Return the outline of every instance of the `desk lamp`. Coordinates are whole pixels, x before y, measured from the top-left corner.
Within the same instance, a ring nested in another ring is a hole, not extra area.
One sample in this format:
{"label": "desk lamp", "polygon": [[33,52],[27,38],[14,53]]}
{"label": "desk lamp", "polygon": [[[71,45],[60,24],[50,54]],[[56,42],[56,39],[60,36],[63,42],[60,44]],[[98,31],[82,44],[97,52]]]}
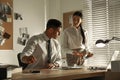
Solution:
{"label": "desk lamp", "polygon": [[98,47],[103,47],[111,41],[113,40],[120,41],[120,38],[116,37],[112,37],[112,39],[108,39],[104,40],[100,39],[96,41],[95,45]]}

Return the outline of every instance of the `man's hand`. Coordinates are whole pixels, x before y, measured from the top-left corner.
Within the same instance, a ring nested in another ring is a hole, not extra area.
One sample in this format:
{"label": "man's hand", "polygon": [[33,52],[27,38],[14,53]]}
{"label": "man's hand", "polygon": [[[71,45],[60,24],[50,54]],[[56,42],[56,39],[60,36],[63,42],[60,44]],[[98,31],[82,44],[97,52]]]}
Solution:
{"label": "man's hand", "polygon": [[47,70],[48,69],[50,69],[54,68],[59,67],[59,64],[57,63],[50,63],[46,65]]}
{"label": "man's hand", "polygon": [[33,56],[24,56],[22,59],[23,62],[27,64],[31,64],[35,62],[36,62],[36,58]]}

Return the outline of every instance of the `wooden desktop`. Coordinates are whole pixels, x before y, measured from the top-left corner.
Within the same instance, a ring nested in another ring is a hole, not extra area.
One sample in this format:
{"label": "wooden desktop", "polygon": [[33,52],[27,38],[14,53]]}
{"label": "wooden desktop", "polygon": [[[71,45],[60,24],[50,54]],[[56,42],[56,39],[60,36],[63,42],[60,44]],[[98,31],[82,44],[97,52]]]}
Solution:
{"label": "wooden desktop", "polygon": [[105,74],[105,80],[120,80],[120,72],[115,72],[107,71]]}
{"label": "wooden desktop", "polygon": [[[73,80],[77,79],[81,80],[85,79],[84,80],[92,79],[90,80],[104,80],[105,78],[105,72],[107,71],[103,70],[95,70],[81,69],[71,69],[69,70],[55,69],[50,70],[52,69],[42,69],[41,68],[40,73],[30,73],[30,70],[27,70],[22,73],[16,73],[12,75],[12,80]],[[96,79],[93,79],[94,78]]]}

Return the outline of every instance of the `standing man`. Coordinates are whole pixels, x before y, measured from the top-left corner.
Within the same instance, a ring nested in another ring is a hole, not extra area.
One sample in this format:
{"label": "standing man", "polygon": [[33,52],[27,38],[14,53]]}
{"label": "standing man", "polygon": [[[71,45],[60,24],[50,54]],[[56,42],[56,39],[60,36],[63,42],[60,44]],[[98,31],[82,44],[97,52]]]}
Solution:
{"label": "standing man", "polygon": [[59,42],[56,40],[57,38],[60,34],[61,28],[62,28],[61,23],[59,20],[55,19],[49,19],[46,26],[46,31],[45,29],[44,33],[36,35],[30,38],[27,43],[25,48],[23,50],[21,56],[21,61],[24,63],[28,64],[26,68],[24,69],[38,69],[45,68],[50,69],[56,67],[60,67],[62,62],[61,61],[61,48]]}

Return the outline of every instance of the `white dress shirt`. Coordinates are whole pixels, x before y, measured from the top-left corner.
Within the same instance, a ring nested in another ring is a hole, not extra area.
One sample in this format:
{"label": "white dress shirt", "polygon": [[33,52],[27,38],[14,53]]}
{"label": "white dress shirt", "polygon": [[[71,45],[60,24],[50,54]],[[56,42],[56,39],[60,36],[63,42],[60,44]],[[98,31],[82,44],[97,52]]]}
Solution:
{"label": "white dress shirt", "polygon": [[[73,49],[77,49],[81,50],[81,51],[85,49],[86,47],[86,43],[85,45],[83,44],[82,43],[83,40],[80,29],[79,27],[78,29],[73,26],[71,27],[69,27],[65,29],[63,35],[62,48],[62,55],[63,53],[65,57],[66,53],[72,53],[73,51]],[[84,29],[85,36],[86,38],[86,32]]]}
{"label": "white dress shirt", "polygon": [[[32,37],[31,38],[27,43],[25,48],[24,48],[22,52],[21,58],[21,60],[23,56],[28,56],[33,55],[37,60],[35,63],[31,64],[30,63],[27,67],[27,69],[31,68],[29,69],[33,68],[34,69],[38,68],[36,69],[44,68],[46,64],[48,59],[47,46],[47,42],[49,38],[47,37],[45,33],[37,35],[36,35]],[[61,49],[60,45],[58,41],[54,39],[51,39],[51,51],[52,49],[51,54],[51,63],[58,63],[59,65],[60,67],[62,63],[61,60]]]}

